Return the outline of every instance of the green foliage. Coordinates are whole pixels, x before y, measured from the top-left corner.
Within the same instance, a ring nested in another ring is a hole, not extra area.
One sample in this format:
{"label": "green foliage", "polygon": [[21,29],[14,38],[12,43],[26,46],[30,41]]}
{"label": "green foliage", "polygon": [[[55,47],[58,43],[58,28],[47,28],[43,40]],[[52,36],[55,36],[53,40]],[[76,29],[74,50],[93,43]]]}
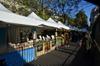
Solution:
{"label": "green foliage", "polygon": [[81,28],[87,25],[87,17],[84,11],[82,10],[80,11],[76,14],[76,16],[75,21],[78,27]]}
{"label": "green foliage", "polygon": [[68,20],[68,24],[71,25],[76,26],[76,23],[74,18],[69,18]]}
{"label": "green foliage", "polygon": [[75,26],[79,28],[87,27],[87,17],[84,11],[82,10],[81,10],[76,14],[76,18],[71,18],[71,16],[68,20],[68,24]]}

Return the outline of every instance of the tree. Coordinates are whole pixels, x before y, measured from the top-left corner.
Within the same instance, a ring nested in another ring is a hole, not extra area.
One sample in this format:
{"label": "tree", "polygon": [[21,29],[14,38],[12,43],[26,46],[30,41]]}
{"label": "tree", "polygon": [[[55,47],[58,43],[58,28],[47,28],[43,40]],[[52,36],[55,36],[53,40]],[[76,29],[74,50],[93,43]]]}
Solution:
{"label": "tree", "polygon": [[77,25],[77,27],[82,28],[87,26],[87,17],[84,11],[82,10],[80,10],[76,15],[75,22]]}
{"label": "tree", "polygon": [[84,4],[84,6],[91,5],[89,3],[85,2],[82,1],[84,0],[41,0],[44,1],[43,3],[45,7],[43,8],[45,8],[46,6],[47,10],[51,10],[52,15],[55,16],[52,14],[56,14],[60,19],[58,19],[64,23],[65,23],[70,20],[69,19],[68,17],[69,17],[76,14],[79,10],[78,7],[79,9],[80,5]]}
{"label": "tree", "polygon": [[68,21],[68,24],[73,26],[77,26],[76,21],[75,23],[75,18],[71,18],[71,16]]}
{"label": "tree", "polygon": [[72,11],[73,13],[77,12],[73,10],[78,10],[78,6],[80,2],[81,4],[82,0],[0,0],[0,2],[4,3],[3,4],[7,5],[8,8],[12,11],[19,14],[27,16],[29,14],[33,11],[34,12],[42,18],[45,19],[47,19],[52,16],[56,16],[53,14],[57,14],[56,15],[61,17],[58,17],[62,20],[61,21],[65,23],[67,19],[67,15],[68,17],[71,13],[72,15]]}

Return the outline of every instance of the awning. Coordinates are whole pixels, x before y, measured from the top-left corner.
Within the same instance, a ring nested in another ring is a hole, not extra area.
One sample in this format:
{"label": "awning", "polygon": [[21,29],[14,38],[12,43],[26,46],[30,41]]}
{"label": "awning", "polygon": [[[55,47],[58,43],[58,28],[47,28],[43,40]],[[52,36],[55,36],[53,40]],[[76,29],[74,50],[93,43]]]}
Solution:
{"label": "awning", "polygon": [[42,22],[41,25],[38,26],[40,26],[48,28],[61,28],[57,26],[59,25],[52,23],[51,23],[47,21],[44,20],[38,16],[33,12],[27,17],[38,20]]}
{"label": "awning", "polygon": [[13,24],[27,25],[30,26],[37,26],[41,24],[41,21],[30,18],[29,18],[19,15],[13,13],[3,12],[5,11],[0,11],[0,21],[2,21],[6,23]]}
{"label": "awning", "polygon": [[69,25],[71,31],[72,30],[82,32],[87,32],[89,31],[85,28],[82,28],[80,29],[74,26]]}
{"label": "awning", "polygon": [[60,24],[63,29],[65,29],[69,30],[70,28],[69,27],[64,25],[64,24],[59,21],[58,24]]}
{"label": "awning", "polygon": [[53,23],[54,23],[58,24],[51,18],[50,18],[46,21]]}
{"label": "awning", "polygon": [[70,29],[75,31],[79,31],[79,29],[77,27],[69,25]]}
{"label": "awning", "polygon": [[67,26],[66,26],[59,21],[57,24],[52,18],[50,18],[46,21],[53,23],[58,25],[56,26],[60,26],[58,27],[63,28],[68,30],[71,29]]}
{"label": "awning", "polygon": [[27,17],[37,19],[43,21],[45,21],[43,19],[38,16],[33,12],[32,13],[27,16]]}
{"label": "awning", "polygon": [[78,30],[81,32],[87,32],[89,31],[85,28],[83,28]]}
{"label": "awning", "polygon": [[48,22],[54,25],[54,26],[59,28],[60,30],[61,28],[62,27],[51,18],[50,18],[46,21]]}
{"label": "awning", "polygon": [[0,11],[2,11],[11,13],[13,13],[9,10],[4,6],[0,3]]}

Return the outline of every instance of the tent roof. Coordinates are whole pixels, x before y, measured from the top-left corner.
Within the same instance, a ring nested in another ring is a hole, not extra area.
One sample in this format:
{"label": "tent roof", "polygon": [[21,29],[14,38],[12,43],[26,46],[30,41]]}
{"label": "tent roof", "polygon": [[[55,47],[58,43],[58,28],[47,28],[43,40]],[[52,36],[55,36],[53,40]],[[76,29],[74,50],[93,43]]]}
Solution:
{"label": "tent roof", "polygon": [[80,29],[74,26],[69,25],[70,29],[76,31],[83,32],[87,32],[89,31],[85,28],[82,28]]}
{"label": "tent roof", "polygon": [[58,24],[51,23],[44,20],[38,16],[33,12],[27,17],[32,18],[38,20],[40,20],[42,22],[40,26],[43,26],[48,28],[51,27],[56,28],[60,28],[56,25]]}
{"label": "tent roof", "polygon": [[58,24],[60,24],[62,28],[69,30],[70,28],[67,26],[66,26],[59,21]]}
{"label": "tent roof", "polygon": [[57,27],[61,29],[61,25],[57,23],[51,18],[50,18],[46,21],[55,25],[55,27]]}
{"label": "tent roof", "polygon": [[51,23],[57,24],[58,27],[59,26],[61,28],[63,28],[68,30],[71,29],[60,22],[60,21],[57,23],[51,18],[50,17],[47,21]]}
{"label": "tent roof", "polygon": [[[19,15],[13,13],[5,7],[0,3],[0,21],[2,21],[6,23],[15,24],[28,25],[32,26],[36,26],[40,25],[40,22],[37,22],[36,21],[38,21],[34,19],[34,20],[29,18],[29,19],[26,17]],[[36,22],[35,24],[34,22],[33,24],[33,20],[35,22]]]}
{"label": "tent roof", "polygon": [[57,23],[51,18],[50,18],[46,21],[53,23]]}
{"label": "tent roof", "polygon": [[77,27],[69,25],[70,29],[75,31],[79,31],[79,29]]}
{"label": "tent roof", "polygon": [[56,28],[60,29],[60,27],[59,27],[55,24],[50,23],[46,22],[40,25],[41,26],[48,27],[46,26]]}
{"label": "tent roof", "polygon": [[2,11],[11,13],[13,13],[9,10],[4,6],[0,3],[0,11]]}
{"label": "tent roof", "polygon": [[28,17],[33,18],[40,20],[41,20],[45,21],[43,19],[38,16],[33,12],[31,14],[30,13]]}
{"label": "tent roof", "polygon": [[89,31],[85,28],[80,29],[79,31],[83,32],[87,32]]}
{"label": "tent roof", "polygon": [[2,21],[6,23],[15,24],[27,25],[32,26],[37,26],[41,24],[41,21],[40,21],[33,19],[29,18],[19,15],[12,13],[11,13],[0,11],[0,21]]}

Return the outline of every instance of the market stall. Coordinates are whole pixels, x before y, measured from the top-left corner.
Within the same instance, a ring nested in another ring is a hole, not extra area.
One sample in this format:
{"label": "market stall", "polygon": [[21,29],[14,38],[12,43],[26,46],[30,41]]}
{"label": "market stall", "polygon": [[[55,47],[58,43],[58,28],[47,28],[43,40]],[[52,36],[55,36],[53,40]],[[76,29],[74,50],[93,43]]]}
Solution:
{"label": "market stall", "polygon": [[[0,4],[0,50],[3,50],[0,53],[0,60],[4,60],[2,61],[5,62],[7,66],[23,66],[25,63],[35,60],[36,56],[35,55],[35,49],[33,45],[33,40],[32,31],[34,31],[32,27],[35,26],[37,26],[41,24],[41,21],[35,20],[36,19],[27,18],[27,17],[15,14],[9,11],[8,9],[4,8],[4,6]],[[34,23],[35,22],[37,23]]]}

